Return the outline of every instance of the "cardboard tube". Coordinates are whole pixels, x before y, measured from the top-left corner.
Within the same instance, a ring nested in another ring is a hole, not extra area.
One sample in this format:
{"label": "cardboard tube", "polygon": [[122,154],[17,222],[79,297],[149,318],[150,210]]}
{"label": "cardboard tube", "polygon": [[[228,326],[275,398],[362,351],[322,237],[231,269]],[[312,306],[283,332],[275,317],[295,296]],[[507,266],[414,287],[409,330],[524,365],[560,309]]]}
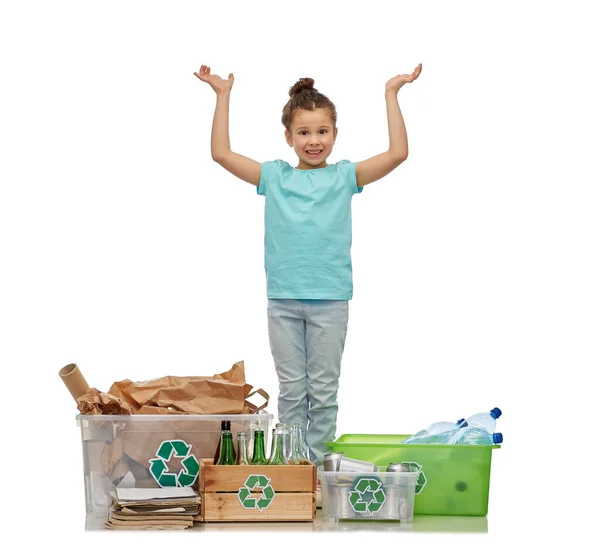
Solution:
{"label": "cardboard tube", "polygon": [[77,365],[73,363],[64,367],[59,371],[59,375],[62,379],[67,388],[75,400],[76,401],[81,396],[88,392],[89,386]]}

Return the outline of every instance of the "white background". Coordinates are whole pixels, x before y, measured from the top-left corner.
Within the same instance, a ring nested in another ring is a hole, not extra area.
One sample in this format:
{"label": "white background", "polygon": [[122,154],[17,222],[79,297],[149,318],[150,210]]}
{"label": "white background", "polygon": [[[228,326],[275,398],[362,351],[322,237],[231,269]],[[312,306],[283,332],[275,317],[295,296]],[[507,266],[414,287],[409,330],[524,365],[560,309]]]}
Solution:
{"label": "white background", "polygon": [[[597,418],[589,407],[596,388],[590,374],[599,361],[599,130],[597,34],[589,2],[512,2],[138,2],[4,2],[0,11],[1,72],[0,327],[4,385],[3,496],[18,496],[8,513],[13,527],[35,537],[60,536],[62,543],[82,542],[85,512],[80,439],[75,406],[57,373],[66,363],[77,362],[90,384],[104,391],[120,379],[144,380],[165,375],[213,375],[244,359],[248,382],[271,393],[270,410],[276,414],[277,383],[268,344],[263,256],[263,197],[210,160],[210,131],[215,100],[212,89],[192,75],[203,62],[223,77],[235,73],[230,112],[232,149],[260,161],[297,158],[284,141],[280,116],[290,85],[307,76],[337,105],[339,136],[330,161],[366,159],[387,149],[384,83],[423,62],[421,78],[398,94],[409,135],[409,159],[395,171],[353,198],[354,294],[339,393],[338,433],[410,433],[436,420],[454,419],[497,406],[504,410],[498,426],[506,441],[493,455],[487,536],[474,536],[478,541],[577,533],[589,522],[592,503],[597,503],[596,473]],[[403,539],[449,540],[440,534],[404,534]],[[24,496],[11,487],[21,484],[35,487]],[[330,538],[302,533],[285,539]],[[86,534],[86,540],[107,540],[106,534]],[[165,537],[144,533],[144,539],[155,542]]]}

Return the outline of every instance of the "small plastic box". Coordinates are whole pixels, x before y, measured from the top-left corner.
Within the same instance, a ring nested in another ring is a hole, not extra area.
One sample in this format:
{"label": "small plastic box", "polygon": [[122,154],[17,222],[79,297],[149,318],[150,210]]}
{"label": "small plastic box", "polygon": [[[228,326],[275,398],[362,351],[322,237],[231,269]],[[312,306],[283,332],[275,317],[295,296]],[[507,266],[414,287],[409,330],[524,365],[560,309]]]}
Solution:
{"label": "small plastic box", "polygon": [[343,519],[409,522],[413,521],[415,491],[419,472],[387,472],[385,467],[380,468],[380,472],[365,473],[325,471],[321,465],[317,474],[321,484],[322,502],[322,515],[324,520],[339,520]]}
{"label": "small plastic box", "polygon": [[407,463],[412,470],[420,472],[415,493],[414,514],[419,515],[485,516],[488,511],[488,505],[492,451],[499,448],[499,445],[448,445],[426,444],[403,444],[408,435],[364,434],[345,434],[333,442],[325,443],[336,452],[343,452],[344,456],[373,463],[379,467],[392,463]]}
{"label": "small plastic box", "polygon": [[167,486],[191,486],[198,491],[200,459],[213,458],[221,435],[221,420],[229,420],[234,438],[252,420],[258,421],[267,438],[273,415],[262,412],[257,414],[227,415],[77,415],[77,421],[81,429],[86,505],[86,513],[109,511],[111,503],[111,492],[118,486],[155,488]]}

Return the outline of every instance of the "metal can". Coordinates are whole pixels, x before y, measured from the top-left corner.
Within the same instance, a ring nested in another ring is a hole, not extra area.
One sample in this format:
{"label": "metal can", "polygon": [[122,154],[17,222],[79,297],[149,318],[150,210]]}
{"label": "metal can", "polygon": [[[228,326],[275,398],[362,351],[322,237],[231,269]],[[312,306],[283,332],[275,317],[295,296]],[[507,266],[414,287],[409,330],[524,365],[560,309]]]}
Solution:
{"label": "metal can", "polygon": [[343,456],[343,452],[337,452],[335,453],[329,453],[325,454],[323,462],[323,466],[325,471],[340,471],[340,463]]}
{"label": "metal can", "polygon": [[379,467],[372,463],[354,459],[342,457],[340,462],[338,471],[343,472],[366,472],[364,473],[373,472],[379,472]]}
{"label": "metal can", "polygon": [[360,518],[360,515],[355,512],[349,500],[350,492],[352,487],[351,484],[340,484],[334,488],[334,509],[333,511],[336,515],[336,519],[345,519]]}
{"label": "metal can", "polygon": [[387,468],[386,472],[409,472],[411,471],[408,463],[390,463]]}
{"label": "metal can", "polygon": [[386,483],[384,489],[386,498],[378,514],[377,518],[391,520],[400,520],[400,506],[402,503],[402,490],[397,486]]}

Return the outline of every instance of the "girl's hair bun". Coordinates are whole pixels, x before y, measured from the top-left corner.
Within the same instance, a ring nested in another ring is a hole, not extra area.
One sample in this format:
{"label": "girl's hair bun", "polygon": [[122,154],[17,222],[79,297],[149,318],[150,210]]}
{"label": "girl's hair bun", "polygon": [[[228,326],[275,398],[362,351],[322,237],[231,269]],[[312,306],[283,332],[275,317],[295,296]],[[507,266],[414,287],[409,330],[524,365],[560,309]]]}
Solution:
{"label": "girl's hair bun", "polygon": [[295,95],[300,93],[305,90],[310,90],[314,89],[314,79],[310,78],[301,78],[290,88],[289,92],[289,96],[292,97]]}

